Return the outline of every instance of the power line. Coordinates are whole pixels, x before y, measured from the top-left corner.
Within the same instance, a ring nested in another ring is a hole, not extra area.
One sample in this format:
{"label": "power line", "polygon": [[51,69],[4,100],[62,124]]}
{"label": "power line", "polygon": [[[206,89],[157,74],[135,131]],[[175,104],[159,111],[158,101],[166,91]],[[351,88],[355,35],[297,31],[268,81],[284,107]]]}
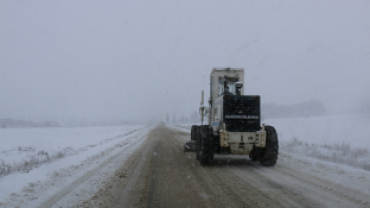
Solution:
{"label": "power line", "polygon": [[[346,43],[351,41],[355,39],[354,38],[367,32],[370,30],[370,28],[368,29],[367,29],[351,37],[346,39],[338,44],[337,44],[330,48],[326,50],[321,53],[317,54],[313,57],[311,58],[317,58],[315,57],[321,56],[338,47],[345,44]],[[292,66],[295,68],[310,61],[311,60],[308,60],[304,61],[295,65],[296,66]]]}
{"label": "power line", "polygon": [[[368,44],[351,52],[335,58],[333,60],[341,59],[348,56],[353,55],[353,53],[361,50],[370,46],[370,44]],[[315,67],[313,68],[319,68],[321,66],[329,64],[331,62],[327,62],[325,63]],[[366,53],[365,55],[359,56],[362,57],[370,53],[370,52],[368,53]]]}

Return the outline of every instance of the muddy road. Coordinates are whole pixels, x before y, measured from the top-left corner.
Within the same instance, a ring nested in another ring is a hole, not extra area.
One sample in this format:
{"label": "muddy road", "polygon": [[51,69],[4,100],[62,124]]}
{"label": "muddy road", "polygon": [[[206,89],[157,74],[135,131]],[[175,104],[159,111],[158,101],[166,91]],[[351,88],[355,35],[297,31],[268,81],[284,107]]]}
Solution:
{"label": "muddy road", "polygon": [[[334,182],[324,177],[320,177],[321,173],[313,174],[306,171],[301,171],[296,163],[290,162],[289,156],[280,153],[278,162],[275,167],[264,167],[255,162],[251,162],[247,156],[238,156],[216,155],[213,165],[202,167],[195,158],[195,153],[183,151],[183,143],[190,137],[188,133],[177,129],[161,126],[150,131],[147,139],[138,150],[134,152],[123,166],[115,170],[115,174],[105,182],[104,188],[99,190],[89,201],[76,206],[79,207],[170,207],[262,207],[370,207],[370,190],[366,192],[347,186],[339,181]],[[370,182],[363,182],[366,186]],[[286,161],[281,164],[279,160]]]}

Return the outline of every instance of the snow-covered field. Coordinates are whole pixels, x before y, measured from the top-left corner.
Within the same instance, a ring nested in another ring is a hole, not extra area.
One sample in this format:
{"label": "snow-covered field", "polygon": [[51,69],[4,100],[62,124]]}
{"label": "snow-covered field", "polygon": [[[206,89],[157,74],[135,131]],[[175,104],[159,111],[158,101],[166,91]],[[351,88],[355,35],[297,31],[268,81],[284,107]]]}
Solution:
{"label": "snow-covered field", "polygon": [[325,161],[348,165],[354,167],[370,171],[370,118],[366,118],[359,115],[334,115],[336,116],[331,116],[304,118],[274,119],[270,119],[263,121],[266,125],[271,125],[276,128],[279,136],[280,144],[280,150],[288,153],[292,153],[315,158]]}
{"label": "snow-covered field", "polygon": [[262,122],[268,125],[272,125],[277,129],[280,141],[287,142],[294,139],[297,139],[303,142],[311,143],[321,145],[330,144],[348,144],[354,148],[363,148],[370,149],[370,119],[357,114],[350,114],[346,115],[336,115],[319,117],[299,118],[273,119],[267,119]]}
{"label": "snow-covered field", "polygon": [[40,166],[41,164],[53,162],[55,160],[68,156],[77,155],[82,152],[93,152],[101,148],[105,148],[104,144],[109,145],[110,142],[118,139],[133,131],[143,128],[143,126],[125,126],[123,127],[93,127],[71,128],[26,128],[20,129],[14,128],[4,129],[0,129],[0,139],[1,143],[0,150],[0,176],[7,175],[16,172],[27,172],[33,168]]}
{"label": "snow-covered field", "polygon": [[11,207],[20,206],[33,207],[32,204],[36,205],[49,197],[54,193],[63,188],[63,184],[68,184],[85,174],[97,168],[104,169],[101,166],[103,162],[113,157],[124,149],[124,154],[128,154],[134,151],[137,146],[144,140],[146,132],[151,128],[141,125],[133,125],[131,126],[99,127],[69,128],[48,128],[0,129],[0,207]]}

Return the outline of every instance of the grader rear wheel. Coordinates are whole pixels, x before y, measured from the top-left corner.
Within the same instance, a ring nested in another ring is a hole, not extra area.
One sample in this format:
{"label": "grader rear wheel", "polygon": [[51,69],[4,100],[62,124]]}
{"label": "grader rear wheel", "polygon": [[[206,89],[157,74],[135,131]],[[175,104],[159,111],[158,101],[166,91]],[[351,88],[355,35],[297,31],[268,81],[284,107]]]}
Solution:
{"label": "grader rear wheel", "polygon": [[199,142],[199,160],[202,166],[203,165],[207,165],[212,163],[214,154],[214,148],[213,131],[211,127],[209,126],[202,126],[201,128]]}
{"label": "grader rear wheel", "polygon": [[196,137],[196,135],[198,130],[198,126],[197,125],[193,125],[191,128],[191,140],[196,140],[197,135]]}
{"label": "grader rear wheel", "polygon": [[265,126],[266,134],[267,132],[266,139],[266,147],[264,151],[263,151],[260,159],[260,163],[265,166],[274,166],[276,163],[278,156],[279,143],[278,142],[278,136],[274,127],[270,126]]}

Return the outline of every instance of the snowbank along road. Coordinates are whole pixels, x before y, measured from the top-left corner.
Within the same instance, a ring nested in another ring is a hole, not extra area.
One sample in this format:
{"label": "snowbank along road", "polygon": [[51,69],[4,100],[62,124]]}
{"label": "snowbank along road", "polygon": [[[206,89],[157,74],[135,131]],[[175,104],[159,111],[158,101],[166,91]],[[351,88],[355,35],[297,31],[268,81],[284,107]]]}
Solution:
{"label": "snowbank along road", "polygon": [[251,162],[247,156],[216,155],[212,166],[201,166],[195,158],[195,153],[182,151],[184,142],[189,139],[189,132],[180,129],[160,126],[150,132],[146,140],[126,161],[123,165],[114,170],[114,174],[105,180],[102,187],[89,199],[71,207],[207,207],[370,207],[370,185],[369,171],[360,170],[337,164],[322,162],[314,159],[295,156],[285,152],[280,153],[278,162],[275,167],[263,167],[259,163]]}
{"label": "snowbank along road", "polygon": [[[46,134],[44,129],[30,129],[34,132],[35,138],[25,137],[28,143],[34,142],[33,151],[26,152],[14,150],[1,152],[0,163],[0,171],[10,167],[16,167],[19,171],[8,171],[7,175],[0,175],[0,208],[12,207],[73,207],[74,205],[87,200],[94,195],[97,190],[103,186],[104,181],[113,176],[114,170],[123,165],[131,154],[148,138],[148,133],[154,127],[134,126],[123,126],[119,127],[113,127],[69,128],[57,129],[56,133]],[[28,161],[34,161],[34,158],[44,158],[45,154],[40,155],[36,152],[49,152],[48,156],[54,160],[40,160],[36,163],[29,163],[34,165],[27,165]],[[19,136],[21,139],[24,130],[11,129],[9,133],[8,138]],[[53,144],[44,145],[41,151],[37,150],[44,144],[39,141],[50,142]],[[55,151],[55,146],[62,146],[62,151]],[[9,144],[14,146],[21,143],[13,142]],[[66,154],[69,150],[76,150],[70,154]],[[17,157],[12,157],[18,153],[21,154]],[[13,160],[15,163],[5,163]],[[2,137],[3,135],[8,132],[2,132]],[[63,149],[63,145],[68,147]]]}

